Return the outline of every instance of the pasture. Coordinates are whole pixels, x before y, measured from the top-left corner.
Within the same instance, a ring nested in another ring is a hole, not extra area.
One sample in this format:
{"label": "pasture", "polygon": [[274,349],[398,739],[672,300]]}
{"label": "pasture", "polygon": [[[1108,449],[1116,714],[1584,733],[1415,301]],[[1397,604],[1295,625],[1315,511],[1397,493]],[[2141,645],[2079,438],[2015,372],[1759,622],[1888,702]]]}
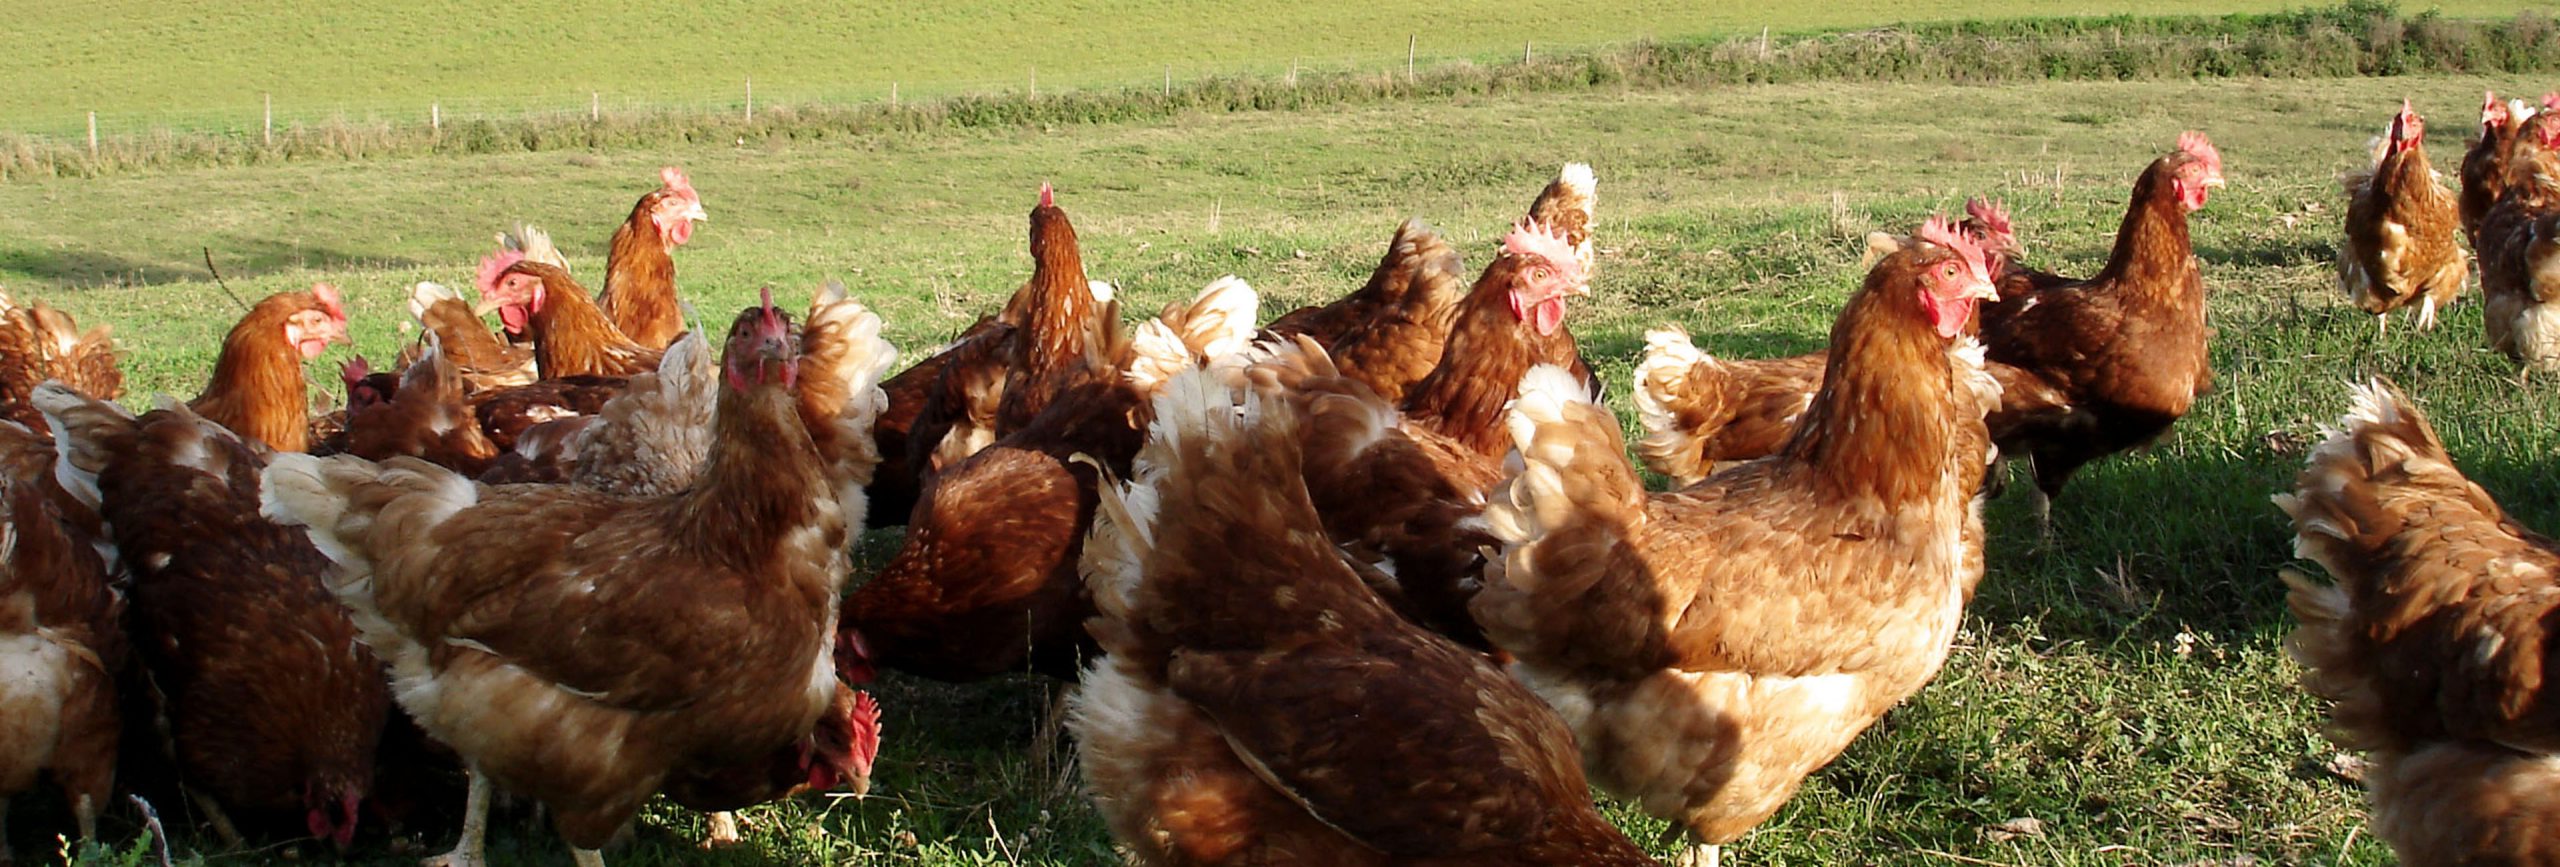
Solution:
{"label": "pasture", "polygon": [[[740,106],[750,79],[759,103],[886,100],[896,84],[907,99],[1004,90],[1121,87],[1235,74],[1278,75],[1294,67],[1375,72],[1402,67],[1411,36],[1421,61],[1517,59],[1525,45],[1582,49],[1632,40],[1866,28],[1897,23],[2123,14],[2130,7],[2087,0],[1854,2],[1768,6],[1616,0],[1446,4],[1409,1],[1275,5],[1241,13],[1226,4],[1188,0],[1103,4],[1069,2],[892,4],[713,0],[643,13],[601,0],[535,4],[466,0],[411,0],[366,4],[26,0],[12,5],[11,33],[0,46],[0,130],[78,136],[92,110],[110,135],[159,128],[256,130],[269,95],[281,124],[381,118],[424,123],[432,103],[456,117],[650,106]],[[2275,12],[2300,5],[2288,0],[2172,0],[2140,6],[2145,15]],[[2459,17],[2497,18],[2544,6],[2527,0],[2444,0],[2411,7]]]}
{"label": "pasture", "polygon": [[[1114,124],[943,130],[830,140],[265,165],[0,184],[0,285],[118,329],[134,396],[195,391],[236,309],[204,273],[206,248],[241,297],[332,281],[347,292],[358,350],[379,360],[396,350],[411,282],[466,283],[492,232],[523,219],[549,228],[583,274],[601,273],[605,238],[664,163],[687,167],[712,218],[677,256],[680,285],[707,317],[725,316],[767,284],[789,299],[832,277],[883,312],[893,340],[913,358],[997,303],[1027,274],[1022,217],[1043,180],[1076,219],[1089,268],[1144,311],[1232,272],[1264,292],[1264,317],[1357,287],[1399,219],[1416,215],[1451,233],[1475,265],[1560,162],[1589,161],[1601,180],[1595,293],[1568,320],[1627,415],[1626,378],[1646,326],[1680,322],[1715,354],[1771,357],[1815,348],[1858,274],[1861,237],[1988,194],[2011,204],[2031,262],[2070,274],[2092,273],[2105,256],[2133,176],[2187,128],[2214,136],[2231,182],[2193,220],[2210,299],[2216,388],[2165,444],[2088,470],[2054,508],[2056,539],[2041,548],[2022,495],[1991,504],[1988,573],[1946,670],[1726,855],[1741,864],[2378,864],[2390,857],[2362,828],[2363,802],[2278,645],[2289,625],[2274,570],[2289,561],[2288,529],[2265,497],[2290,483],[2305,444],[2342,410],[2349,377],[2391,375],[2429,410],[2466,468],[2530,525],[2560,527],[2560,490],[2545,472],[2560,441],[2560,399],[2483,348],[2475,294],[2424,335],[2396,323],[2387,340],[2337,295],[2330,267],[2343,200],[2334,175],[2354,165],[2404,95],[2433,121],[2428,149],[2451,176],[2484,89],[2541,92],[2556,82],[2500,76],[2047,83],[1990,87],[1831,83],[1470,97]],[[1078,788],[1069,749],[1037,747],[1048,686],[1027,678],[959,688],[893,676],[880,688],[887,733],[872,795],[751,810],[745,847],[703,855],[700,818],[662,805],[609,858],[614,864],[1110,864],[1109,840]],[[490,852],[500,865],[566,863],[559,838],[520,813],[497,821]],[[356,861],[396,865],[451,844],[449,827],[361,843]],[[153,72],[115,91],[164,105],[203,76]],[[208,836],[181,832],[177,843],[218,863],[276,863],[278,850],[220,853]],[[1886,7],[1837,3],[1790,27],[1844,23]],[[1652,842],[1663,827],[1619,803],[1609,808],[1634,839]],[[581,35],[512,19],[498,28],[517,42]],[[1096,44],[1040,31],[1025,20],[1016,36],[1062,52]],[[734,68],[735,59],[660,45],[671,61]],[[895,547],[893,532],[864,540],[866,567]],[[1196,50],[1169,32],[1133,40],[1168,50]],[[1715,18],[1662,24],[1707,29],[1757,24]],[[1327,21],[1388,34],[1402,24]],[[119,812],[111,839],[139,833]],[[794,63],[854,60],[779,52]],[[0,101],[0,124],[27,115]],[[1613,17],[1584,3],[1578,21]],[[1520,32],[1484,30],[1494,47]]]}

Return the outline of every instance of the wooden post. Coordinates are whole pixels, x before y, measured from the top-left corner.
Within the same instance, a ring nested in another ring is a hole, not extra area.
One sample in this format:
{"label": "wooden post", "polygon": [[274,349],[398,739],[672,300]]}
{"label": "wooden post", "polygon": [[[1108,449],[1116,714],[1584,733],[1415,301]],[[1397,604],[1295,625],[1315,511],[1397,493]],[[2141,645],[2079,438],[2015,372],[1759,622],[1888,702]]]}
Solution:
{"label": "wooden post", "polygon": [[1407,64],[1407,78],[1409,83],[1414,80],[1414,65],[1417,35],[1409,34],[1408,41]]}
{"label": "wooden post", "polygon": [[751,76],[746,76],[745,81],[745,107],[744,112],[745,120],[751,123],[753,119],[753,111],[754,107]]}
{"label": "wooden post", "polygon": [[890,101],[893,109],[899,107],[901,103],[900,99],[899,84],[898,82],[893,81]]}
{"label": "wooden post", "polygon": [[1163,84],[1161,94],[1164,98],[1169,98],[1170,92],[1170,66],[1164,67],[1163,80]]}
{"label": "wooden post", "polygon": [[1297,58],[1293,58],[1291,66],[1286,77],[1286,82],[1288,86],[1294,88],[1297,84],[1299,61]]}
{"label": "wooden post", "polygon": [[590,116],[591,122],[600,122],[600,91],[591,91],[591,95]]}
{"label": "wooden post", "polygon": [[431,102],[431,130],[440,134],[441,124],[440,103]]}
{"label": "wooden post", "polygon": [[1037,74],[1036,63],[1030,65],[1029,88],[1029,96],[1036,98],[1038,94],[1037,85]]}
{"label": "wooden post", "polygon": [[1759,56],[1762,62],[1766,62],[1769,57],[1769,51],[1768,42],[1769,28],[1765,24],[1759,38]]}
{"label": "wooden post", "polygon": [[272,142],[272,94],[263,94],[264,104],[264,116],[262,130],[262,137],[265,144],[271,146]]}
{"label": "wooden post", "polygon": [[1220,211],[1222,204],[1222,197],[1213,198],[1213,204],[1208,223],[1208,230],[1210,234],[1217,234],[1220,229]]}
{"label": "wooden post", "polygon": [[1524,40],[1524,45],[1522,63],[1524,65],[1531,63],[1533,56],[1532,50],[1533,40]]}
{"label": "wooden post", "polygon": [[95,111],[90,111],[87,116],[88,148],[93,159],[97,157],[99,148],[98,140],[97,121]]}

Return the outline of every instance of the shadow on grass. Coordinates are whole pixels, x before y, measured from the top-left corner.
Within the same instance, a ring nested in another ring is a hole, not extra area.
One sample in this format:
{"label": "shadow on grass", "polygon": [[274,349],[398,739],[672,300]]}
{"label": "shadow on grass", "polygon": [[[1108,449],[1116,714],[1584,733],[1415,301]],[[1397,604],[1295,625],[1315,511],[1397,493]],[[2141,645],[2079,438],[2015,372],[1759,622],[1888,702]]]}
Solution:
{"label": "shadow on grass", "polygon": [[[208,278],[201,249],[171,250],[160,256],[138,257],[100,251],[18,248],[0,250],[0,273],[19,273],[56,288],[153,285]],[[428,263],[404,257],[369,256],[330,247],[269,239],[233,238],[213,242],[213,259],[225,278],[253,278],[289,270],[336,270],[341,269],[390,270],[425,267]]]}

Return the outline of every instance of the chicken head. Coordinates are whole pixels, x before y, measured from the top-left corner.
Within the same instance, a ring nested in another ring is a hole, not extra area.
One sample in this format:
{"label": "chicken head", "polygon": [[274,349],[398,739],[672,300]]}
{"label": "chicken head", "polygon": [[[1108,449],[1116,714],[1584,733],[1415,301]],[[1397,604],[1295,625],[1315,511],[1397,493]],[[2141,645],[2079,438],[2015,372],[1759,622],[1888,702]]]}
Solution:
{"label": "chicken head", "polygon": [[349,849],[358,824],[359,810],[363,797],[363,786],[351,783],[325,783],[317,779],[305,782],[303,802],[307,810],[306,819],[307,828],[314,838],[328,840],[341,855]]}
{"label": "chicken head", "polygon": [[1942,216],[1932,216],[1922,228],[1917,238],[1944,251],[1936,256],[1924,251],[1921,258],[1919,299],[1939,337],[1951,339],[1962,332],[1972,318],[1977,302],[1999,298],[1991,280],[1992,271],[1991,256],[1979,240]]}
{"label": "chicken head", "polygon": [[504,330],[511,336],[521,336],[529,324],[531,314],[541,296],[541,280],[536,276],[510,271],[527,258],[523,252],[516,250],[504,250],[482,258],[474,284],[482,295],[484,303],[496,306]]}
{"label": "chicken head", "polygon": [[286,341],[297,348],[305,359],[316,358],[332,343],[349,343],[346,314],[338,291],[332,285],[322,283],[314,285],[311,291],[315,307],[298,311],[287,317],[284,327]]}
{"label": "chicken head", "polygon": [[2187,131],[2178,140],[2178,160],[2172,180],[2179,205],[2187,212],[2198,210],[2205,204],[2210,188],[2225,186],[2219,152],[2205,135],[2196,131]]}
{"label": "chicken head", "polygon": [[1509,294],[1510,309],[1515,318],[1532,323],[1540,335],[1553,335],[1560,327],[1565,314],[1565,298],[1589,293],[1588,276],[1573,245],[1562,233],[1530,219],[1518,225],[1504,238],[1503,254],[1517,260],[1514,281]]}
{"label": "chicken head", "polygon": [[797,342],[788,316],[773,305],[771,293],[769,287],[763,290],[760,307],[743,311],[733,323],[724,350],[724,366],[727,379],[733,389],[743,392],[763,384],[779,384],[788,389],[797,385],[798,359]]}
{"label": "chicken head", "polygon": [[2404,98],[2403,106],[2393,119],[2389,135],[2388,154],[2398,154],[2421,142],[2424,134],[2424,119],[2416,114],[2410,102]]}
{"label": "chicken head", "polygon": [[663,243],[670,248],[688,243],[694,231],[694,223],[708,220],[700,198],[685,172],[678,167],[669,166],[661,169],[662,188],[654,194],[658,198],[651,208],[651,220]]}

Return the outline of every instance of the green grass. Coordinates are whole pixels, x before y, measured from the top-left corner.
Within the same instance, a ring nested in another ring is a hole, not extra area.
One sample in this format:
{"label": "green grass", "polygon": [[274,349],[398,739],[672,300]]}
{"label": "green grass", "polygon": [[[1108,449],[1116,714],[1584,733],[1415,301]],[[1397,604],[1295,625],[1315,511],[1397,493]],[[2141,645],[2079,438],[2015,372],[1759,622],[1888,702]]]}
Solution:
{"label": "green grass", "polygon": [[[2354,164],[2403,94],[2435,120],[2431,152],[2449,175],[2482,88],[2539,92],[2554,82],[2514,77],[2414,77],[2035,84],[1994,87],[1824,83],[1696,90],[1479,96],[1266,113],[1179,115],[1163,122],[932,130],[836,140],[268,165],[0,184],[0,283],[119,329],[137,395],[197,388],[232,308],[201,274],[206,245],[247,296],[332,280],[348,291],[359,347],[378,358],[393,351],[405,286],[418,279],[463,283],[492,231],[517,218],[546,224],[586,275],[600,269],[604,239],[663,162],[688,166],[714,219],[678,257],[684,289],[707,314],[745,303],[765,283],[789,297],[834,276],[882,310],[902,348],[925,348],[1000,302],[1026,272],[1022,216],[1043,179],[1077,218],[1091,269],[1147,309],[1232,271],[1266,292],[1266,314],[1353,288],[1400,217],[1421,216],[1450,232],[1476,263],[1559,162],[1588,160],[1600,174],[1599,281],[1570,321],[1626,410],[1624,382],[1646,325],[1681,322],[1712,352],[1751,357],[1812,349],[1854,281],[1861,236],[1988,193],[2010,201],[2033,262],[2083,274],[2103,259],[2133,174],[2188,127],[2214,135],[2231,182],[2193,222],[2211,299],[2216,388],[2158,449],[2092,467],[2056,506],[2057,544],[2040,551],[2020,497],[1992,504],[1988,574],[1946,671],[1729,853],[1744,864],[2066,864],[2387,863],[2362,821],[2361,794],[2321,769],[2333,754],[2277,645],[2288,624],[2273,571],[2288,560],[2287,529],[2267,499],[2299,469],[2298,443],[2342,410],[2346,379],[2386,372],[2422,399],[2466,467],[2530,525],[2560,527],[2560,484],[2544,473],[2560,437],[2560,397],[2515,387],[2510,365],[2481,348],[2478,305],[2457,305],[2439,331],[2374,340],[2372,323],[2336,296],[2329,270],[2341,204],[2333,174]],[[649,813],[615,864],[1092,864],[1109,862],[1107,838],[1059,756],[1033,750],[1044,689],[1028,679],[957,688],[892,677],[881,689],[889,735],[873,796],[752,811],[748,848],[700,856],[698,819],[666,807]],[[547,829],[502,819],[491,850],[501,865],[566,863]],[[1987,830],[2018,817],[2040,819],[2044,835],[1997,840]],[[1609,803],[1632,836],[1650,842],[1663,826]],[[862,562],[876,565],[896,538],[875,533]],[[376,839],[358,860],[401,863]],[[271,863],[263,853],[214,856],[219,863]],[[416,846],[449,845],[443,828]]]}
{"label": "green grass", "polygon": [[[1517,56],[1524,42],[1563,47],[1654,37],[1846,28],[1996,16],[2076,16],[2122,12],[2122,5],[2066,0],[1995,4],[1972,0],[1758,5],[1601,0],[1517,0],[1507,3],[1343,2],[1265,5],[1248,11],[1204,0],[1156,0],[1118,4],[958,2],[899,4],[719,0],[644,11],[601,0],[534,4],[485,0],[394,0],[385,3],[21,0],[11,7],[11,37],[0,64],[0,129],[77,134],[90,110],[114,133],[159,127],[255,128],[266,93],[286,122],[324,120],[332,116],[422,118],[435,100],[457,113],[585,110],[593,92],[618,105],[725,104],[741,100],[747,78],[766,102],[885,97],[893,81],[910,97],[1026,87],[1034,77],[1050,88],[1153,84],[1168,66],[1177,77],[1280,71],[1295,63],[1375,71],[1402,64],[1409,34],[1425,58]],[[2147,15],[2280,11],[2299,0],[2173,0],[2145,5]],[[2541,5],[2527,0],[2447,0],[2429,5],[2454,16],[2501,17]]]}

